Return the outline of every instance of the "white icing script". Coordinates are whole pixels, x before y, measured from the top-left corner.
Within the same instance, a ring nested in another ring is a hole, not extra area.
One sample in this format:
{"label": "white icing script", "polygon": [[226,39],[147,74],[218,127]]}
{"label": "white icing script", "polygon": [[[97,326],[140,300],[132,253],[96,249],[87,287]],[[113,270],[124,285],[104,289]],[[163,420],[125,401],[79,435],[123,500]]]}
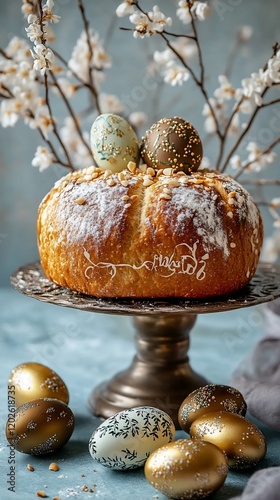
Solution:
{"label": "white icing script", "polygon": [[[119,268],[129,267],[137,271],[143,268],[147,269],[149,271],[156,271],[164,278],[168,278],[176,274],[196,275],[196,280],[203,280],[205,277],[205,272],[206,262],[209,258],[209,254],[207,253],[202,256],[200,260],[196,259],[196,254],[198,241],[196,241],[192,247],[186,243],[182,243],[175,246],[173,253],[169,256],[165,256],[161,254],[155,254],[151,260],[147,260],[139,265],[122,263],[116,264],[105,262],[101,262],[95,263],[91,261],[90,255],[84,247],[84,255],[90,264],[85,271],[86,278],[90,279],[94,272],[95,268],[107,269],[108,273],[114,278]],[[185,252],[184,254],[176,257],[176,253],[179,248],[184,248]]]}

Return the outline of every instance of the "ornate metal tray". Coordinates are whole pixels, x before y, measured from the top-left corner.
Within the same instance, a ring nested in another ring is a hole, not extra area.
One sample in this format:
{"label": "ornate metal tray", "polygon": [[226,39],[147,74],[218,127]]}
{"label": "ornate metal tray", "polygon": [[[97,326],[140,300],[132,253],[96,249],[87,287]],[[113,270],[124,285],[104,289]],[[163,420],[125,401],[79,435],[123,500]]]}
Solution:
{"label": "ornate metal tray", "polygon": [[179,314],[183,315],[187,313],[196,314],[227,311],[255,305],[274,300],[280,295],[280,269],[276,266],[269,264],[260,265],[254,277],[248,285],[237,293],[209,300],[165,299],[102,299],[75,292],[56,285],[46,278],[39,263],[33,263],[20,268],[11,276],[11,284],[20,292],[41,301],[48,302],[61,306],[75,308],[88,311],[115,314],[135,315],[164,314]]}

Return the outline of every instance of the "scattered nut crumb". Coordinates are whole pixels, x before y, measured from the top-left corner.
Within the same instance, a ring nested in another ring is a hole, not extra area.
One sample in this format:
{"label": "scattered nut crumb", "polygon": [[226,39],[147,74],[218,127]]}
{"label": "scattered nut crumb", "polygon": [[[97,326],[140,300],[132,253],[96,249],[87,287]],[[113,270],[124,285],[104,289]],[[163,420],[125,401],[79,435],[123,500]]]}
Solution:
{"label": "scattered nut crumb", "polygon": [[88,491],[91,493],[93,493],[93,490],[90,488]]}
{"label": "scattered nut crumb", "polygon": [[27,466],[27,470],[34,472],[33,471],[35,470],[33,466],[29,464]]}
{"label": "scattered nut crumb", "polygon": [[162,193],[161,195],[160,193],[159,199],[170,200],[171,200],[171,196],[170,195],[166,193]]}
{"label": "scattered nut crumb", "polygon": [[81,477],[85,477],[85,474],[81,474]]}
{"label": "scattered nut crumb", "polygon": [[47,498],[47,496],[45,492],[43,491],[37,491],[37,496],[41,498]]}
{"label": "scattered nut crumb", "polygon": [[163,169],[163,175],[167,176],[171,176],[173,172],[173,169],[169,167],[170,168],[167,168]]}
{"label": "scattered nut crumb", "polygon": [[49,470],[53,471],[57,471],[59,470],[59,466],[55,463],[51,463],[49,466]]}
{"label": "scattered nut crumb", "polygon": [[75,199],[74,202],[79,205],[83,205],[85,203],[85,199],[83,198],[77,198],[79,199]]}
{"label": "scattered nut crumb", "polygon": [[60,500],[60,497],[54,497],[53,500]]}
{"label": "scattered nut crumb", "polygon": [[80,488],[84,491],[88,491],[88,489],[87,485],[84,485]]}
{"label": "scattered nut crumb", "polygon": [[107,185],[110,186],[114,186],[116,183],[116,181],[112,178],[109,177],[106,181]]}
{"label": "scattered nut crumb", "polygon": [[152,179],[148,178],[144,178],[143,182],[143,186],[146,187],[148,187],[154,184],[154,181]]}
{"label": "scattered nut crumb", "polygon": [[146,171],[147,174],[153,176],[155,176],[155,171],[152,167],[148,167]]}
{"label": "scattered nut crumb", "polygon": [[130,161],[127,166],[128,170],[132,173],[135,173],[136,167],[136,163],[131,161]]}

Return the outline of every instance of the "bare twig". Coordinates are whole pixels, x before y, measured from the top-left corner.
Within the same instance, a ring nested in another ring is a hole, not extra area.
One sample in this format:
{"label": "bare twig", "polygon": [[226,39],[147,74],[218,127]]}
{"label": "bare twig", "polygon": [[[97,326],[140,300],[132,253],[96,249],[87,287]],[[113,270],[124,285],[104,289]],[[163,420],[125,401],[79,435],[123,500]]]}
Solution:
{"label": "bare twig", "polygon": [[95,101],[96,108],[99,114],[101,114],[101,110],[100,106],[98,93],[95,86],[92,73],[93,69],[91,62],[93,58],[93,53],[91,44],[90,35],[89,23],[86,17],[83,2],[82,0],[78,0],[79,9],[80,9],[85,29],[88,47],[90,55],[89,64],[89,70],[88,72],[90,85]]}
{"label": "bare twig", "polygon": [[80,138],[83,143],[88,151],[90,155],[92,155],[90,147],[84,138],[83,134],[76,116],[70,104],[68,99],[66,97],[53,72],[54,71],[50,71],[50,74],[52,78],[56,88],[57,88],[68,111],[75,125],[75,127]]}

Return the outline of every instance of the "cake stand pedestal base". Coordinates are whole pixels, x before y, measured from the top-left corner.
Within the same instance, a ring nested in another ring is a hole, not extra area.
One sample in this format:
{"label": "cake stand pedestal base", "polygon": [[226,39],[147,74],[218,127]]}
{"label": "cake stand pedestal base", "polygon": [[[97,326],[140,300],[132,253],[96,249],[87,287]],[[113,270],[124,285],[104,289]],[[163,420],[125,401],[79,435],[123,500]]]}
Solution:
{"label": "cake stand pedestal base", "polygon": [[111,380],[103,383],[93,390],[88,401],[88,405],[93,414],[105,418],[124,409],[143,405],[154,406],[167,412],[178,428],[178,410],[182,402],[190,392],[207,383],[206,379],[196,373],[191,369],[187,354],[189,347],[189,333],[196,320],[196,315],[189,314],[185,316],[171,315],[139,316],[134,317],[134,324],[136,328],[136,354],[129,368],[116,374]]}

